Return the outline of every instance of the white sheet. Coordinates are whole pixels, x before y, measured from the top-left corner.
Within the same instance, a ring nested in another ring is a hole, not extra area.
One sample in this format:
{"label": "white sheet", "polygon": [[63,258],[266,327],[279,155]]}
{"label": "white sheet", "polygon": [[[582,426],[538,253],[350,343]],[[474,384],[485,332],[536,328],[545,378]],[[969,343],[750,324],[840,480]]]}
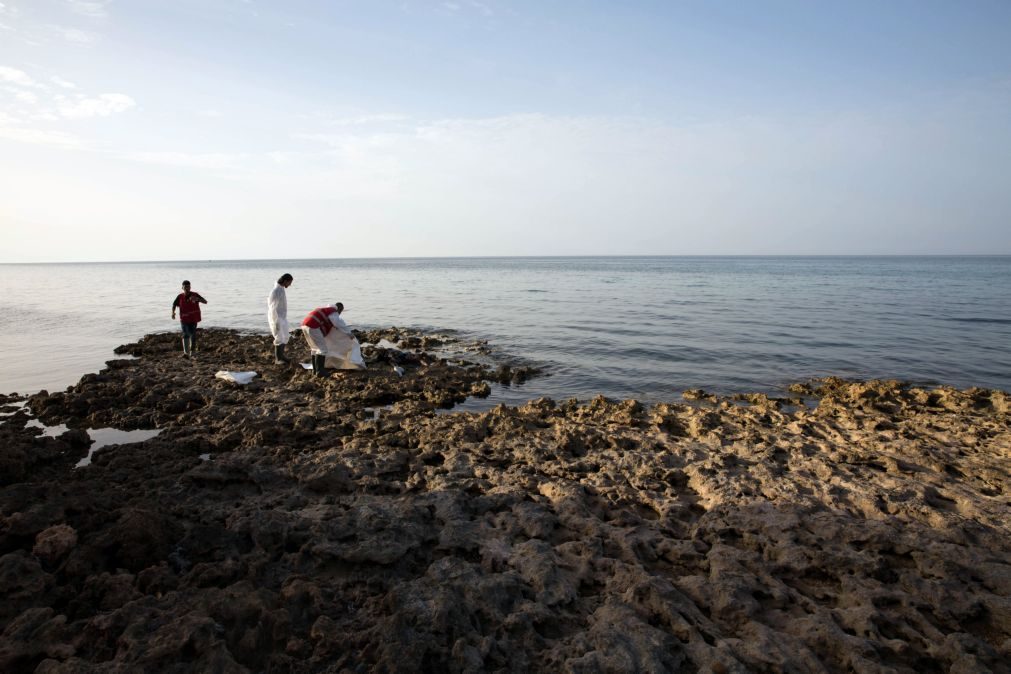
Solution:
{"label": "white sheet", "polygon": [[360,344],[354,336],[335,327],[325,338],[327,349],[327,356],[325,362],[325,367],[333,369],[365,369],[366,365],[361,353]]}
{"label": "white sheet", "polygon": [[232,382],[240,385],[244,385],[248,384],[256,377],[258,373],[254,371],[235,372],[227,371],[219,371],[214,375],[217,378]]}

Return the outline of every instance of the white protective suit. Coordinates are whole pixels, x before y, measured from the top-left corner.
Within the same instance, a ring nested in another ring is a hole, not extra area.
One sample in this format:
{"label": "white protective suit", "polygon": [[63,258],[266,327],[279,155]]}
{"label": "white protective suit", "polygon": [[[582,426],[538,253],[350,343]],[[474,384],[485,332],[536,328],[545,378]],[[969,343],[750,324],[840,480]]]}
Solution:
{"label": "white protective suit", "polygon": [[269,327],[274,339],[274,345],[277,346],[288,343],[290,336],[290,329],[287,317],[287,305],[285,288],[278,283],[268,296],[267,305],[267,315]]}
{"label": "white protective suit", "polygon": [[333,369],[365,369],[366,365],[362,356],[359,343],[352,333],[348,325],[336,314],[330,314],[329,318],[334,327],[325,336],[320,329],[301,326],[313,354],[323,354],[327,357],[323,366]]}

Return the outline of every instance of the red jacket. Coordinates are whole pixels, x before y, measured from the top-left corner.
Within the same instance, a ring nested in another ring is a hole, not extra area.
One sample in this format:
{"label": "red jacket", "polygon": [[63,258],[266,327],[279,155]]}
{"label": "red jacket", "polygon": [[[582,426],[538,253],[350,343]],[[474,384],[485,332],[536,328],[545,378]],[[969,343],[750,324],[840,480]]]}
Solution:
{"label": "red jacket", "polygon": [[180,293],[176,299],[176,305],[179,309],[180,322],[184,323],[198,323],[201,319],[201,313],[198,301],[204,299],[197,293],[191,291],[190,296],[187,300],[185,293]]}
{"label": "red jacket", "polygon": [[338,312],[334,306],[317,307],[309,313],[302,322],[302,326],[319,329],[327,336],[334,326],[329,317]]}

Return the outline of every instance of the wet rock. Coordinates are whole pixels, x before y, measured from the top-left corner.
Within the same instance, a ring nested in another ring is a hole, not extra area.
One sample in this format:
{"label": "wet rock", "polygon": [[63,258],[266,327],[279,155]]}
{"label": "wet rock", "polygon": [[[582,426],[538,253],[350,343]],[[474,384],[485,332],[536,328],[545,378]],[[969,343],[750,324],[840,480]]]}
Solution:
{"label": "wet rock", "polygon": [[339,463],[332,465],[319,465],[310,469],[305,473],[300,478],[307,488],[315,492],[339,494],[348,492],[354,489],[354,483],[348,470],[344,465]]}
{"label": "wet rock", "polygon": [[652,421],[658,429],[675,436],[682,436],[687,435],[688,431],[681,417],[686,411],[678,406],[666,404],[658,404],[652,408]]}
{"label": "wet rock", "polygon": [[50,527],[38,534],[32,552],[36,556],[48,564],[53,565],[67,554],[77,545],[78,539],[76,530],[68,525],[63,524]]}
{"label": "wet rock", "polygon": [[[727,398],[687,391],[690,402],[538,400],[479,413],[434,413],[487,389],[497,378],[492,346],[389,327],[360,333],[365,341],[389,340],[407,350],[369,349],[382,367],[317,381],[296,370],[265,366],[270,338],[202,329],[199,357],[181,367],[176,334],[151,335],[121,350],[139,358],[115,364],[62,393],[33,395],[28,410],[72,427],[161,428],[157,439],[100,453],[87,470],[72,470],[83,437],[44,438],[18,411],[0,429],[0,536],[0,670],[41,672],[228,671],[1006,671],[1011,651],[1011,533],[1007,483],[1011,445],[1006,392],[829,378],[790,388],[817,406],[747,392]],[[213,381],[217,369],[260,370],[259,386],[236,389]],[[307,355],[297,335],[289,349],[296,359]],[[509,360],[508,381],[524,366]],[[402,378],[386,365],[403,362]]]}
{"label": "wet rock", "polygon": [[685,400],[694,401],[703,401],[716,402],[717,398],[716,396],[698,388],[693,388],[685,390],[682,394],[682,396]]}
{"label": "wet rock", "polygon": [[162,563],[156,566],[151,566],[137,574],[136,584],[139,591],[147,595],[160,595],[175,590],[179,587],[179,578],[168,563]]}
{"label": "wet rock", "polygon": [[69,429],[58,437],[63,442],[73,448],[78,449],[86,448],[91,445],[93,441],[86,431],[79,429]]}
{"label": "wet rock", "polygon": [[96,607],[101,611],[106,611],[118,608],[140,596],[134,587],[135,583],[135,576],[127,573],[102,573],[88,577],[80,593],[74,598],[73,603],[85,607]]}
{"label": "wet rock", "polygon": [[0,557],[0,594],[5,598],[0,604],[0,624],[5,624],[7,620],[36,605],[36,602],[44,601],[45,592],[53,584],[53,578],[43,570],[39,562],[24,551],[19,550]]}
{"label": "wet rock", "polygon": [[76,648],[67,641],[65,628],[66,616],[56,615],[52,608],[30,608],[7,624],[0,638],[0,671],[10,672],[31,671],[46,658],[66,659],[74,654]]}
{"label": "wet rock", "polygon": [[166,560],[180,534],[180,526],[171,518],[160,512],[151,509],[131,507],[120,510],[116,522],[97,536],[94,544],[105,552],[113,568],[120,567],[133,571],[138,571]]}
{"label": "wet rock", "polygon": [[695,438],[703,438],[711,432],[721,426],[721,417],[717,414],[712,412],[695,410],[690,413],[688,423],[688,435]]}

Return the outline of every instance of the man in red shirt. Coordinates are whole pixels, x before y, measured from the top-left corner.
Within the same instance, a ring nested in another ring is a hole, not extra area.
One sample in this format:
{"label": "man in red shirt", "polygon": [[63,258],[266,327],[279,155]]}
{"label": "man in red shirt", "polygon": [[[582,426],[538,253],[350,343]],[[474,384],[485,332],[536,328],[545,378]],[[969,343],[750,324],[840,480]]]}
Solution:
{"label": "man in red shirt", "polygon": [[175,299],[172,306],[172,319],[176,319],[176,309],[179,309],[182,332],[183,352],[184,357],[190,357],[195,350],[196,344],[196,333],[197,325],[201,319],[201,314],[199,304],[208,302],[198,293],[191,291],[191,283],[185,279],[182,283],[182,292]]}
{"label": "man in red shirt", "polygon": [[345,307],[340,301],[332,305],[315,308],[306,316],[301,325],[303,333],[311,351],[313,374],[318,377],[325,377],[327,373],[324,367],[328,351],[326,337],[334,328],[351,335],[350,327],[339,317]]}

